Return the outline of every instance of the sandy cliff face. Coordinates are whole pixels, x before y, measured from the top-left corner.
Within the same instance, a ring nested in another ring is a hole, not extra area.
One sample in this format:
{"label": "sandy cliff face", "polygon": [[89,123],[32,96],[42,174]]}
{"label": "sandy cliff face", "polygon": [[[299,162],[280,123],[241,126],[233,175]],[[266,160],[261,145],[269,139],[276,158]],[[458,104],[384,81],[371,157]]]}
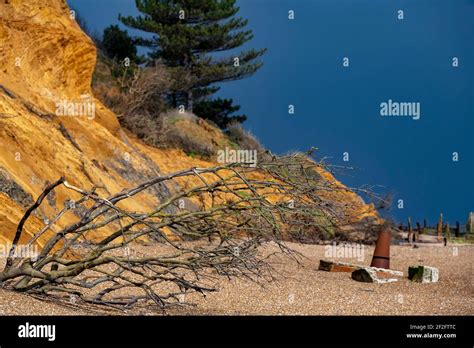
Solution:
{"label": "sandy cliff face", "polygon": [[[116,116],[92,96],[91,81],[96,59],[96,50],[92,42],[81,30],[71,17],[69,8],[64,0],[8,0],[0,2],[0,243],[11,240],[18,223],[26,207],[35,200],[47,184],[64,175],[71,184],[84,188],[99,187],[98,192],[104,195],[112,194],[157,175],[191,167],[204,167],[212,164],[191,158],[177,150],[157,150],[144,145],[121,129]],[[26,233],[37,232],[70,198],[78,199],[63,188],[58,188],[26,226]],[[169,190],[178,189],[178,184],[174,187],[162,187],[128,204],[127,208],[138,211],[149,209]],[[337,198],[356,203],[353,216],[370,209],[352,192]],[[58,116],[57,104],[77,106],[66,108],[64,116]],[[78,216],[72,213],[63,219],[63,224],[77,220]]]}
{"label": "sandy cliff face", "polygon": [[[0,179],[2,186],[0,210],[0,235],[7,239],[11,238],[23,210],[37,198],[47,184],[64,175],[71,184],[85,188],[100,186],[103,194],[107,195],[118,191],[165,171],[172,171],[189,166],[206,165],[197,161],[191,161],[179,151],[164,152],[148,148],[125,134],[120,128],[116,116],[91,95],[91,79],[96,60],[96,51],[92,42],[80,29],[70,15],[70,11],[64,1],[38,0],[29,1],[14,0],[0,3]],[[36,219],[32,220],[35,226],[27,226],[27,233],[43,224],[42,219],[52,218],[52,212],[63,207],[65,201],[71,198],[71,193],[59,188],[55,196],[42,206]],[[57,102],[94,105],[94,113],[68,113],[64,116],[57,116]],[[141,207],[128,207],[140,210],[146,209],[156,204],[160,191],[140,198]],[[64,221],[70,222],[78,217],[73,215]]]}

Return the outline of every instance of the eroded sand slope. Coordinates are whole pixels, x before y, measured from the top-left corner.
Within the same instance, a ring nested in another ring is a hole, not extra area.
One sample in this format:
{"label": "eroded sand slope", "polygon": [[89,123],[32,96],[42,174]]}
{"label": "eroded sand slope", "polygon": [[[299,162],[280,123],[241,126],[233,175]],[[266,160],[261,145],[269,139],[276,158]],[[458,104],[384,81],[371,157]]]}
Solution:
{"label": "eroded sand slope", "polygon": [[[186,156],[181,150],[159,150],[146,146],[121,128],[116,116],[92,95],[91,81],[96,59],[96,49],[93,43],[80,29],[70,15],[70,10],[64,0],[8,0],[0,3],[0,242],[4,243],[11,240],[17,224],[26,208],[37,198],[46,185],[64,176],[69,183],[82,188],[100,187],[98,192],[106,196],[143,181],[150,177],[192,167],[205,167],[213,164]],[[78,197],[60,186],[28,223],[25,230],[30,234],[39,230],[47,219],[64,206],[66,200]],[[377,217],[372,206],[367,205],[353,192],[341,192],[332,198],[348,203],[347,214],[350,219]],[[56,116],[56,102],[67,101],[81,103],[89,97],[95,108],[94,116]],[[170,190],[179,190],[180,182],[172,187],[160,187],[139,199],[124,203],[124,208],[136,211],[147,210]],[[77,214],[69,213],[62,221],[63,225],[78,219]],[[328,180],[335,180],[330,173],[324,173]]]}

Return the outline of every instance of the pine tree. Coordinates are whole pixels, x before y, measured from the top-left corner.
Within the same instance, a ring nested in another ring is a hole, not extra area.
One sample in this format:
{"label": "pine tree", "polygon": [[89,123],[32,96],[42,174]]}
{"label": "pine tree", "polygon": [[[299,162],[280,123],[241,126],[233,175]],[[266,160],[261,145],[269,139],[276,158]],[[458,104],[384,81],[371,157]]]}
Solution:
{"label": "pine tree", "polygon": [[247,115],[234,115],[234,113],[240,110],[240,106],[236,106],[232,105],[233,101],[232,99],[223,99],[219,98],[214,100],[206,100],[201,102],[197,104],[194,110],[195,114],[200,117],[209,120],[213,122],[219,127],[223,129],[227,129],[228,125],[234,122],[242,123],[247,119]]}
{"label": "pine tree", "polygon": [[240,9],[235,4],[236,0],[136,0],[137,9],[142,14],[137,17],[128,16],[119,18],[126,26],[152,34],[152,37],[135,37],[134,42],[149,49],[148,65],[160,60],[169,67],[176,68],[177,74],[185,76],[187,83],[177,88],[171,94],[171,101],[174,107],[182,104],[187,106],[188,110],[192,111],[194,101],[208,96],[216,92],[218,88],[210,85],[219,82],[230,81],[245,78],[256,72],[263,64],[257,59],[264,54],[266,49],[257,50],[251,49],[234,56],[216,57],[213,53],[231,50],[239,47],[253,38],[252,30],[244,30],[249,21],[235,16]]}
{"label": "pine tree", "polygon": [[103,37],[102,42],[102,46],[107,56],[113,59],[121,61],[128,57],[132,61],[138,60],[136,47],[133,43],[132,39],[125,30],[121,30],[117,25],[111,25],[104,29]]}

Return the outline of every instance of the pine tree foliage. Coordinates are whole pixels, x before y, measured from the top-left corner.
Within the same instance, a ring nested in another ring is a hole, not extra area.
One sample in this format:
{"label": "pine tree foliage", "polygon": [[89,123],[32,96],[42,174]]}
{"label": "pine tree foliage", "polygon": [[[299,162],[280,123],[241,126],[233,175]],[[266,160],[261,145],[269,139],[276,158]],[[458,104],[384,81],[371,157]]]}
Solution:
{"label": "pine tree foliage", "polygon": [[247,77],[255,73],[262,65],[258,58],[264,54],[267,49],[250,49],[234,55],[224,56],[221,52],[235,49],[241,46],[253,38],[252,31],[245,29],[249,21],[236,16],[239,10],[235,0],[136,0],[137,9],[141,14],[136,17],[129,16],[125,17],[119,16],[120,20],[129,27],[151,34],[151,36],[134,38],[135,43],[150,50],[148,61],[149,65],[158,60],[170,67],[185,69],[188,76],[186,85],[176,89],[173,94],[172,99],[174,106],[183,102],[192,109],[193,101],[202,99],[215,92],[216,87],[210,86],[215,83],[237,80]]}

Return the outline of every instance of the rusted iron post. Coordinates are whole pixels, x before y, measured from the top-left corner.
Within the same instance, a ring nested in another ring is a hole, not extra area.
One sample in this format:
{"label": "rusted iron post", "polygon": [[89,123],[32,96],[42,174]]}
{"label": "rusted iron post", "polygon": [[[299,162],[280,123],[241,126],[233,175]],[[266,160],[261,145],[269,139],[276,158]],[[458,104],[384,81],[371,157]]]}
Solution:
{"label": "rusted iron post", "polygon": [[418,242],[420,237],[421,232],[422,234],[421,226],[419,222],[416,223],[417,227],[417,231],[415,235],[414,242]]}
{"label": "rusted iron post", "polygon": [[438,242],[441,242],[443,237],[442,238],[443,221],[443,215],[441,212],[440,215],[437,227],[437,238]]}
{"label": "rusted iron post", "polygon": [[391,231],[389,227],[384,227],[380,232],[376,244],[371,264],[371,267],[390,269],[390,253],[391,235]]}
{"label": "rusted iron post", "polygon": [[408,242],[411,243],[413,238],[413,231],[411,217],[409,217],[408,220]]}

